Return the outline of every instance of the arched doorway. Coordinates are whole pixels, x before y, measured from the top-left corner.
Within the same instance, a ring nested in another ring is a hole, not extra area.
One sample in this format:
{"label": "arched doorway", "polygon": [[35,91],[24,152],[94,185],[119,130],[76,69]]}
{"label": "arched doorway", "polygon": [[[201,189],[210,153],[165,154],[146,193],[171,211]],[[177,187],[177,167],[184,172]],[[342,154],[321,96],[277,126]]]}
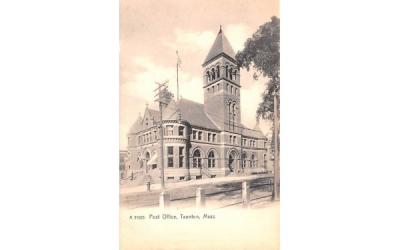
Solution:
{"label": "arched doorway", "polygon": [[232,172],[237,172],[238,168],[237,159],[238,153],[232,150],[233,151],[229,152],[228,157],[228,167],[231,173]]}

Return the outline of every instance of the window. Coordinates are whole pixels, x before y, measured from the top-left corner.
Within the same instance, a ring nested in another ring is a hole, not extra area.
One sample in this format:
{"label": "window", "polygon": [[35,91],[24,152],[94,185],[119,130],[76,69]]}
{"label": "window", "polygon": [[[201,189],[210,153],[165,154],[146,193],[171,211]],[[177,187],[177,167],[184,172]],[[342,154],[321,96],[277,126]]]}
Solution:
{"label": "window", "polygon": [[228,74],[229,68],[228,70],[228,65],[226,65],[225,68],[225,74],[226,78],[228,78]]}
{"label": "window", "polygon": [[238,90],[239,89],[235,88],[235,95],[238,96]]}
{"label": "window", "polygon": [[236,141],[236,136],[233,136],[233,144],[234,144],[238,143]]}
{"label": "window", "polygon": [[202,140],[202,133],[200,130],[198,133],[198,140]]}
{"label": "window", "polygon": [[264,144],[264,148],[267,148],[267,142],[265,140]]}
{"label": "window", "polygon": [[167,167],[173,167],[173,148],[172,146],[168,146],[167,149],[167,156],[168,162]]}
{"label": "window", "polygon": [[186,178],[184,176],[180,176],[179,179],[180,180],[184,180]]}
{"label": "window", "polygon": [[211,76],[212,74],[212,80],[215,80],[215,71],[213,67],[212,69],[211,72],[212,70]]}
{"label": "window", "polygon": [[247,162],[247,157],[246,153],[244,153],[242,154],[243,168],[246,168]]}
{"label": "window", "polygon": [[173,147],[172,146],[168,146],[167,149],[168,156],[169,155],[173,155]]}
{"label": "window", "polygon": [[212,93],[214,93],[215,92],[214,87],[213,85],[212,87]]}
{"label": "window", "polygon": [[212,141],[212,134],[210,133],[208,133],[208,138],[207,139],[209,142]]}
{"label": "window", "polygon": [[214,151],[211,151],[208,156],[208,167],[210,168],[214,168],[215,166],[215,156]]}
{"label": "window", "polygon": [[218,65],[216,66],[217,78],[221,77],[220,76],[220,66]]}
{"label": "window", "polygon": [[230,86],[230,94],[233,94],[233,86]]}
{"label": "window", "polygon": [[220,84],[218,82],[217,87],[218,92],[220,89]]}
{"label": "window", "polygon": [[179,126],[178,133],[179,136],[183,136],[184,134],[184,127],[183,126]]}
{"label": "window", "polygon": [[167,125],[166,128],[166,135],[168,136],[172,136],[173,134],[173,125]]}
{"label": "window", "polygon": [[169,176],[168,175],[167,180],[174,180],[174,177],[173,176]]}
{"label": "window", "polygon": [[212,138],[213,136],[212,141],[215,142],[216,142],[216,134],[213,134]]}
{"label": "window", "polygon": [[245,139],[243,139],[243,145],[246,146],[247,144],[247,140]]}
{"label": "window", "polygon": [[255,156],[253,153],[251,157],[251,162],[250,163],[252,168],[256,167],[255,166]]}
{"label": "window", "polygon": [[264,154],[263,158],[264,156],[264,168],[268,167],[267,166],[267,154]]}
{"label": "window", "polygon": [[184,151],[184,147],[179,147],[179,168],[182,168],[184,164],[184,153],[183,155]]}
{"label": "window", "polygon": [[230,135],[230,143],[233,144],[233,137],[234,136]]}
{"label": "window", "polygon": [[157,132],[155,131],[153,132],[154,136],[154,139],[157,140]]}
{"label": "window", "polygon": [[202,179],[202,176],[200,175],[195,177],[197,178],[195,179]]}
{"label": "window", "polygon": [[198,149],[194,151],[193,156],[193,166],[194,168],[201,167],[201,155],[199,149]]}
{"label": "window", "polygon": [[192,138],[195,139],[197,139],[197,131],[195,130],[193,130],[192,134]]}

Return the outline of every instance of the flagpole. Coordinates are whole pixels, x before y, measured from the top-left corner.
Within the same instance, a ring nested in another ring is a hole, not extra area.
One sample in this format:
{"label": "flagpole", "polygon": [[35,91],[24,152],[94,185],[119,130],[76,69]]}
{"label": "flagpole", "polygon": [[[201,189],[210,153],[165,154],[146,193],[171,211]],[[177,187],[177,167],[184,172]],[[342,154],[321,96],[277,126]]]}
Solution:
{"label": "flagpole", "polygon": [[178,62],[177,60],[176,69],[177,73],[176,71],[177,77],[177,102],[179,99],[179,89],[178,74],[178,70],[179,64],[178,66]]}

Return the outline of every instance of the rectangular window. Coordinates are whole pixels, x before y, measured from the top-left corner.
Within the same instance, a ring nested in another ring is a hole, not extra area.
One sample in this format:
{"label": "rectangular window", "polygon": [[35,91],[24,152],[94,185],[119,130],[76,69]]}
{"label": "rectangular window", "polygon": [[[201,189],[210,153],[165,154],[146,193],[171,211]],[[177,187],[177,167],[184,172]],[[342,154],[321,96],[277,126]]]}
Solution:
{"label": "rectangular window", "polygon": [[179,136],[183,136],[184,134],[184,127],[183,126],[179,126],[178,133]]}
{"label": "rectangular window", "polygon": [[167,125],[166,128],[166,135],[168,136],[172,136],[173,134],[173,126],[171,125]]}
{"label": "rectangular window", "polygon": [[233,144],[236,144],[236,136],[233,136]]}
{"label": "rectangular window", "polygon": [[174,177],[173,176],[169,176],[168,175],[167,180],[174,180]]}
{"label": "rectangular window", "polygon": [[264,148],[267,148],[267,142],[264,142]]}
{"label": "rectangular window", "polygon": [[172,146],[168,146],[167,149],[167,154],[169,155],[173,155],[173,147]]}
{"label": "rectangular window", "polygon": [[170,167],[173,167],[173,158],[174,157],[168,156],[168,165],[166,166]]}
{"label": "rectangular window", "polygon": [[192,135],[192,139],[197,139],[197,131],[195,130],[193,130]]}
{"label": "rectangular window", "polygon": [[233,144],[233,137],[234,136],[230,135],[230,143]]}
{"label": "rectangular window", "polygon": [[184,147],[179,147],[179,168],[182,168],[184,164],[184,153],[183,155],[184,151]]}
{"label": "rectangular window", "polygon": [[213,137],[212,141],[215,142],[216,142],[216,134],[212,134],[214,135],[211,137]]}
{"label": "rectangular window", "polygon": [[210,133],[208,133],[208,140],[209,142],[213,139],[210,138],[212,138],[212,134]]}
{"label": "rectangular window", "polygon": [[172,146],[168,146],[167,149],[167,156],[168,162],[167,167],[173,167],[173,148]]}
{"label": "rectangular window", "polygon": [[198,133],[198,140],[202,140],[202,133],[200,130]]}
{"label": "rectangular window", "polygon": [[180,176],[179,179],[180,180],[185,180],[185,177],[184,176]]}

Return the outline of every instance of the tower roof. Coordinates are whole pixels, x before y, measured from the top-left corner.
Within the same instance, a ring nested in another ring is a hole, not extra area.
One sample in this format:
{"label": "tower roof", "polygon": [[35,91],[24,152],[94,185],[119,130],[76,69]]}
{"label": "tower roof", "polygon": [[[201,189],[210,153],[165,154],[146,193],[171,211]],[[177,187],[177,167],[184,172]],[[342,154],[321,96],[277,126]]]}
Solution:
{"label": "tower roof", "polygon": [[210,61],[221,54],[224,54],[232,59],[236,61],[235,58],[235,53],[230,44],[228,40],[224,34],[222,30],[222,28],[220,28],[219,32],[204,62],[203,65]]}

